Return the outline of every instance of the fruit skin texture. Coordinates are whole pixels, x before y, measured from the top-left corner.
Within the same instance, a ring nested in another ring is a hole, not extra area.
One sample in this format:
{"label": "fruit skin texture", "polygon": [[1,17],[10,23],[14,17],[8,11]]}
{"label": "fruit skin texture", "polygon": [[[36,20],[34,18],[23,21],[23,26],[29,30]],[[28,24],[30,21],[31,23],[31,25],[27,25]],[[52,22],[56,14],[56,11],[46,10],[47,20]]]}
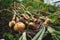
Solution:
{"label": "fruit skin texture", "polygon": [[25,24],[21,22],[19,22],[15,24],[14,29],[16,31],[23,31],[25,28]]}
{"label": "fruit skin texture", "polygon": [[9,27],[13,27],[11,26],[15,25],[16,22],[13,20],[9,22]]}

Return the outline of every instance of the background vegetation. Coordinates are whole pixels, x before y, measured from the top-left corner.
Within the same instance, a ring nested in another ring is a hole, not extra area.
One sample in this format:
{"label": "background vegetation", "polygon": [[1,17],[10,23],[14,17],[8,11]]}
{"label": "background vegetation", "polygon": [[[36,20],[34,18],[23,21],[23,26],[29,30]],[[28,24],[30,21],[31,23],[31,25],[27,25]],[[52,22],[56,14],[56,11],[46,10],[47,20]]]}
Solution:
{"label": "background vegetation", "polygon": [[[41,17],[44,16],[46,18],[46,17],[50,19],[50,22],[48,24],[44,25],[44,27],[41,28],[35,35],[32,39],[32,40],[38,40],[38,38],[42,39],[42,40],[60,40],[60,16],[59,15],[60,15],[60,7],[53,5],[44,4],[42,0],[2,0],[0,1],[0,39],[4,38],[4,39],[6,39],[6,40],[27,40],[28,38],[26,37],[26,33],[24,32],[23,33],[20,33],[20,32],[16,32],[14,30],[9,28],[8,22],[9,23],[9,21],[11,21],[12,18],[14,14],[13,10],[16,10],[17,11],[17,15],[19,12],[20,14],[24,14],[25,12],[26,14],[28,13],[32,15],[34,15],[34,14],[41,14],[42,16],[38,16]],[[23,35],[22,39],[21,39],[21,35]],[[39,35],[36,34],[39,34]],[[41,32],[41,31],[43,31]],[[35,38],[37,38],[35,39]],[[44,19],[44,18],[43,18]],[[37,35],[37,36],[36,35]],[[40,35],[40,36],[39,36]]]}

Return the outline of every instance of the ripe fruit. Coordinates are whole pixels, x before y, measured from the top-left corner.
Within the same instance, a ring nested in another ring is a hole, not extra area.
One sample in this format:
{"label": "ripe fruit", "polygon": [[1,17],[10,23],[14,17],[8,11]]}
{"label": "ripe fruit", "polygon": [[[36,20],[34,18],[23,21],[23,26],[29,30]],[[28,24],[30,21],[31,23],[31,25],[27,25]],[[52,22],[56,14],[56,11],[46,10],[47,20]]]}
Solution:
{"label": "ripe fruit", "polygon": [[18,31],[18,24],[15,24],[14,26],[14,30],[17,31]]}
{"label": "ripe fruit", "polygon": [[37,28],[35,23],[31,22],[28,24],[32,27],[30,28],[36,29]]}
{"label": "ripe fruit", "polygon": [[16,22],[13,20],[9,22],[9,27],[12,27]]}
{"label": "ripe fruit", "polygon": [[21,22],[19,22],[15,24],[14,29],[16,31],[23,31],[25,28],[25,24]]}
{"label": "ripe fruit", "polygon": [[50,20],[48,17],[43,24],[47,24]]}

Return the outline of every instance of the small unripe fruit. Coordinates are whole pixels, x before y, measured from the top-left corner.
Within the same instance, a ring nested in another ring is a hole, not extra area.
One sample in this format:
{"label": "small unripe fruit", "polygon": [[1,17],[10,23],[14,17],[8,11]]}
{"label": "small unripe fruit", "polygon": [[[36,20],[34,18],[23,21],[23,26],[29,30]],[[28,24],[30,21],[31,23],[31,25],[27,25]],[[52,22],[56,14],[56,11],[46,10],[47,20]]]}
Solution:
{"label": "small unripe fruit", "polygon": [[16,22],[13,20],[9,22],[9,27],[13,27],[11,26],[15,25]]}
{"label": "small unripe fruit", "polygon": [[25,24],[21,22],[19,22],[15,24],[14,29],[16,31],[23,31],[25,28]]}

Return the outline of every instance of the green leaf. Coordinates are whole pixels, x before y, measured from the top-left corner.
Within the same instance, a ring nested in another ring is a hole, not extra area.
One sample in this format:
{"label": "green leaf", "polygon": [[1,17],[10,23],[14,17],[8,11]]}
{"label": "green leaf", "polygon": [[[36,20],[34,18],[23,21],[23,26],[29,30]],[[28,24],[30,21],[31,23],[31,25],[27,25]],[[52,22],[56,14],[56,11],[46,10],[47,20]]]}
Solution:
{"label": "green leaf", "polygon": [[26,32],[23,32],[22,36],[18,39],[20,40],[27,40],[26,36]]}
{"label": "green leaf", "polygon": [[24,0],[17,0],[15,1],[19,3],[23,1]]}
{"label": "green leaf", "polygon": [[45,33],[45,26],[41,34],[38,39],[38,40],[42,40],[43,36]]}
{"label": "green leaf", "polygon": [[24,31],[22,40],[27,40],[26,35],[26,31],[25,33]]}
{"label": "green leaf", "polygon": [[4,33],[4,37],[5,36],[11,40],[14,40],[14,36],[12,34],[8,33]]}
{"label": "green leaf", "polygon": [[43,26],[39,31],[33,38],[32,40],[37,40],[41,34],[44,28]]}
{"label": "green leaf", "polygon": [[7,8],[8,6],[14,2],[14,0],[2,0],[0,3],[0,4],[3,8]]}
{"label": "green leaf", "polygon": [[52,37],[56,40],[60,40],[60,31],[57,31],[51,27],[48,27],[48,31],[51,33]]}

